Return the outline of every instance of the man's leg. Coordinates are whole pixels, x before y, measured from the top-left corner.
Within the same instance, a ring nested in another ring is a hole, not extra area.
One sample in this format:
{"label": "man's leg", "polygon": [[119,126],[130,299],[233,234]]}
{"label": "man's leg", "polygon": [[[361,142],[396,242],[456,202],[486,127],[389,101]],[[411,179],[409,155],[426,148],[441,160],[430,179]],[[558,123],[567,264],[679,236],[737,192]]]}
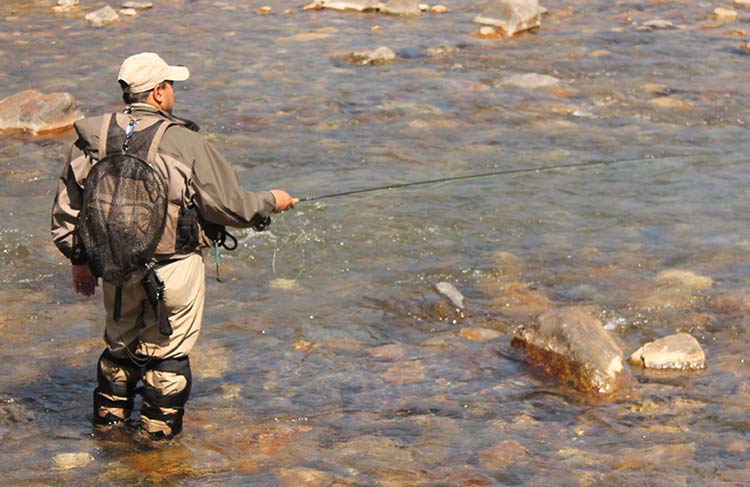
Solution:
{"label": "man's leg", "polygon": [[144,403],[141,412],[141,427],[152,439],[166,439],[171,438],[181,432],[184,412],[184,406],[189,397],[192,381],[189,357],[184,357],[161,360],[154,360],[147,367],[143,378],[144,386],[143,395]]}
{"label": "man's leg", "polygon": [[98,385],[93,393],[94,415],[94,424],[99,427],[121,423],[127,420],[132,412],[136,386],[141,377],[141,369],[129,359],[121,359],[114,356],[107,348],[99,358],[97,366],[97,379]]}

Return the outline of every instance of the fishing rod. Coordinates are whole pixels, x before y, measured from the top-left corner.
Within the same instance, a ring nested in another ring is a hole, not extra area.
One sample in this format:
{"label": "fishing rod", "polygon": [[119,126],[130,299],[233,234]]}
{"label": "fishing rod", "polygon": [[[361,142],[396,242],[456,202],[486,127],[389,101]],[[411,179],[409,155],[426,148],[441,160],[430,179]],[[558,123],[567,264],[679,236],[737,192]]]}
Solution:
{"label": "fishing rod", "polygon": [[656,156],[651,154],[636,158],[570,163],[519,169],[500,170],[487,172],[417,181],[393,184],[347,191],[300,198],[300,202],[308,202],[357,194],[425,185],[443,183],[464,180],[515,174],[538,173],[562,169],[581,168],[599,166],[605,166],[619,164],[663,160],[675,158],[694,157],[689,155]]}

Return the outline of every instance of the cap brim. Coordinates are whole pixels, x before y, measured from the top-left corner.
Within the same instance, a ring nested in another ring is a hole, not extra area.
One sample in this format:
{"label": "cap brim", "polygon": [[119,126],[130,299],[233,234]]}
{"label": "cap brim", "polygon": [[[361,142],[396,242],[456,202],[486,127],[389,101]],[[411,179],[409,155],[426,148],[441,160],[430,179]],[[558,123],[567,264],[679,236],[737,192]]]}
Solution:
{"label": "cap brim", "polygon": [[181,66],[168,66],[165,73],[164,78],[165,80],[174,81],[184,81],[188,79],[190,74],[188,68]]}

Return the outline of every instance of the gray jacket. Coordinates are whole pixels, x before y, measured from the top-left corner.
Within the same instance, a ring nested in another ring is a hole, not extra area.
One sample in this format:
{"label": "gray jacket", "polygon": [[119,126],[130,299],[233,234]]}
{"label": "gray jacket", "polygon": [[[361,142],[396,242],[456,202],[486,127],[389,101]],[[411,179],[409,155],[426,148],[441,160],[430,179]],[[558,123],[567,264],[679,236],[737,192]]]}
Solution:
{"label": "gray jacket", "polygon": [[[215,224],[242,228],[255,227],[273,212],[276,200],[270,191],[250,192],[241,187],[231,166],[211,144],[189,123],[149,105],[133,104],[129,117],[140,120],[166,119],[173,123],[166,130],[159,146],[159,152],[168,163],[163,172],[170,192],[170,206],[194,205],[203,220]],[[75,264],[86,262],[86,256],[77,230],[78,214],[82,204],[83,187],[90,168],[101,156],[99,152],[99,142],[103,116],[84,118],[74,125],[79,137],[71,147],[58,183],[52,214],[52,236],[55,244],[61,252]],[[157,249],[159,259],[174,257],[167,244],[166,250],[160,243],[161,250]],[[168,220],[166,234],[171,226]]]}

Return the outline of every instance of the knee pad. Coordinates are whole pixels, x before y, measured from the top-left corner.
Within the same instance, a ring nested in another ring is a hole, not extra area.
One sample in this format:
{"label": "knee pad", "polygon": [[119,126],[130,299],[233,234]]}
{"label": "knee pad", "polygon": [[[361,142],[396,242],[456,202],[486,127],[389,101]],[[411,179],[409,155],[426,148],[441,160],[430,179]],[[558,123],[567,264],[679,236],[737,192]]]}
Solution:
{"label": "knee pad", "polygon": [[120,359],[112,355],[109,350],[105,350],[100,357],[97,364],[97,379],[98,385],[94,391],[93,399],[94,405],[94,422],[99,425],[118,423],[127,419],[132,412],[136,386],[141,376],[141,369],[129,359]]}
{"label": "knee pad", "polygon": [[152,436],[172,437],[181,431],[184,412],[184,406],[190,395],[192,380],[190,365],[188,356],[179,358],[154,361],[146,368],[143,378],[144,385],[143,394],[144,405],[141,412],[142,426]]}

